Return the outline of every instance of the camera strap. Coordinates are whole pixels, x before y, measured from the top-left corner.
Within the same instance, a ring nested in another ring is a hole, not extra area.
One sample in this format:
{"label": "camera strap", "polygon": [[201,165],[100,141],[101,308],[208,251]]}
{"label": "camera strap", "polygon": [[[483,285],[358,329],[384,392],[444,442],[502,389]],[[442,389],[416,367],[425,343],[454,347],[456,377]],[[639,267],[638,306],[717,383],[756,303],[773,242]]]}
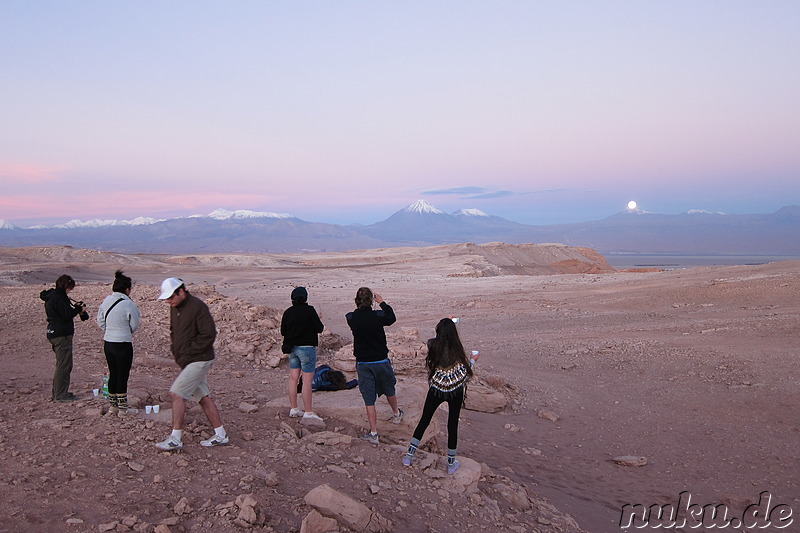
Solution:
{"label": "camera strap", "polygon": [[106,318],[107,317],[111,310],[119,303],[125,299],[123,298],[119,298],[121,299],[116,300],[108,309],[105,313]]}

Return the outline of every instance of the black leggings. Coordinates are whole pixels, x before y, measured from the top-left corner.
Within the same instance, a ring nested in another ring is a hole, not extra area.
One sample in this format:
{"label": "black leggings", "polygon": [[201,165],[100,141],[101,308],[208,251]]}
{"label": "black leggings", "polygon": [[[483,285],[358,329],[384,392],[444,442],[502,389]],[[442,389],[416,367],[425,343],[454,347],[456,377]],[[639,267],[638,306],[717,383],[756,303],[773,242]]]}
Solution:
{"label": "black leggings", "polygon": [[104,351],[109,370],[109,375],[108,392],[111,394],[127,394],[127,385],[133,360],[133,347],[131,342],[114,342],[104,341]]}
{"label": "black leggings", "polygon": [[457,450],[458,432],[458,426],[460,411],[464,401],[464,388],[463,386],[450,393],[443,393],[430,386],[425,402],[421,418],[414,432],[413,437],[419,441],[422,439],[425,431],[429,425],[436,410],[440,404],[446,401],[449,407],[448,421],[447,425],[448,433],[448,449],[453,450]]}

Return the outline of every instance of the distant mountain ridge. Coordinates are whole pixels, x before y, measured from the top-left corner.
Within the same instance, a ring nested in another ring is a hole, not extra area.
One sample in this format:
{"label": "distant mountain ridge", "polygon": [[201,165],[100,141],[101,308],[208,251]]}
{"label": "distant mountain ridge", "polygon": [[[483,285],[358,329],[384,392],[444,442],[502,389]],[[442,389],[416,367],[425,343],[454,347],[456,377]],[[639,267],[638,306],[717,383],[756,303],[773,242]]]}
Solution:
{"label": "distant mountain ridge", "polygon": [[400,209],[381,222],[362,226],[308,222],[284,213],[218,209],[209,214],[164,220],[141,217],[131,220],[111,220],[73,221],[54,227],[21,228],[0,219],[0,246],[66,245],[126,253],[270,253],[342,251],[358,249],[406,246],[426,246],[470,242],[475,243],[504,242],[512,244],[531,243],[561,243],[571,246],[591,248],[601,253],[720,254],[783,255],[800,256],[800,205],[790,205],[770,214],[735,215],[697,211],[676,215],[664,215],[635,210],[618,213],[601,220],[582,223],[536,226],[517,223],[473,209],[462,209],[453,213],[447,213],[421,200]]}

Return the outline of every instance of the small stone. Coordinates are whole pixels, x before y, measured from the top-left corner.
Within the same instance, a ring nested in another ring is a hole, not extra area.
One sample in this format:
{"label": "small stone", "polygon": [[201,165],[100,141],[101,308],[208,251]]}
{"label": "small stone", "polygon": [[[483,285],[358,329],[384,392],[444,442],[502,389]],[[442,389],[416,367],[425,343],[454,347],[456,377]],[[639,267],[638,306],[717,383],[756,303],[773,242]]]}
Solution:
{"label": "small stone", "polygon": [[558,415],[552,411],[544,409],[538,411],[537,416],[544,419],[549,420],[553,422],[557,422],[560,419]]}
{"label": "small stone", "polygon": [[618,456],[613,459],[613,462],[620,465],[625,466],[639,467],[643,466],[647,464],[647,458],[642,456]]}
{"label": "small stone", "polygon": [[176,515],[180,515],[189,514],[192,510],[191,506],[190,506],[186,497],[182,497],[179,501],[174,507],[173,510]]}
{"label": "small stone", "polygon": [[130,461],[127,463],[130,469],[134,471],[139,472],[143,471],[145,467],[141,464],[133,461]]}
{"label": "small stone", "polygon": [[247,414],[254,413],[258,411],[258,406],[254,404],[247,402],[241,402],[238,407],[240,411]]}
{"label": "small stone", "polygon": [[330,464],[326,465],[326,467],[329,471],[345,475],[348,475],[349,473],[346,469],[339,466],[337,465]]}

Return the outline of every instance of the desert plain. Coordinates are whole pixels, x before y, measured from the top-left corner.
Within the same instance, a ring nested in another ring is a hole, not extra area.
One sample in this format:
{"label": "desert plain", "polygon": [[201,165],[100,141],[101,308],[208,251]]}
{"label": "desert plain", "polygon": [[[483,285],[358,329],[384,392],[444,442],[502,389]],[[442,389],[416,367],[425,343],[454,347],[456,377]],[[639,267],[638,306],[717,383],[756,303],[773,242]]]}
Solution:
{"label": "desert plain", "polygon": [[[793,531],[800,514],[800,331],[800,261],[653,271],[616,271],[590,250],[551,245],[489,244],[298,254],[123,255],[64,247],[0,248],[0,499],[0,531],[273,531],[280,532],[365,531],[432,532],[488,531],[609,533],[619,530],[624,505],[677,505],[682,493],[699,505],[723,505],[734,518],[768,494],[781,513],[765,531]],[[347,366],[352,338],[344,318],[360,285],[372,287],[393,306],[399,321],[386,330],[398,374],[398,399],[407,416],[400,426],[390,424],[385,400],[379,400],[381,444],[376,447],[358,438],[367,425],[358,391],[314,393],[314,410],[326,420],[324,426],[305,426],[288,417],[286,360],[280,356],[279,320],[293,286],[305,286],[327,329],[320,338],[319,362]],[[161,279],[177,275],[210,306],[218,325],[217,363],[209,379],[232,444],[207,450],[197,444],[211,432],[199,408],[189,410],[183,452],[161,452],[152,445],[170,431],[168,389],[177,372],[168,349],[168,307],[155,299]],[[480,351],[472,400],[500,398],[500,403],[462,411],[459,446],[462,468],[452,477],[444,473],[441,458],[447,440],[441,411],[418,463],[404,468],[399,460],[418,417],[425,391],[424,343],[441,317],[456,316],[466,349]],[[92,396],[106,370],[101,333],[93,319],[117,268],[134,278],[133,296],[144,319],[134,338],[135,359],[128,391],[140,414],[121,419],[108,414],[104,400]],[[79,283],[71,296],[87,303],[92,320],[76,323],[72,391],[80,397],[73,403],[49,402],[54,359],[45,335],[45,314],[38,294],[66,272]],[[159,415],[144,413],[145,404],[161,406]]]}

